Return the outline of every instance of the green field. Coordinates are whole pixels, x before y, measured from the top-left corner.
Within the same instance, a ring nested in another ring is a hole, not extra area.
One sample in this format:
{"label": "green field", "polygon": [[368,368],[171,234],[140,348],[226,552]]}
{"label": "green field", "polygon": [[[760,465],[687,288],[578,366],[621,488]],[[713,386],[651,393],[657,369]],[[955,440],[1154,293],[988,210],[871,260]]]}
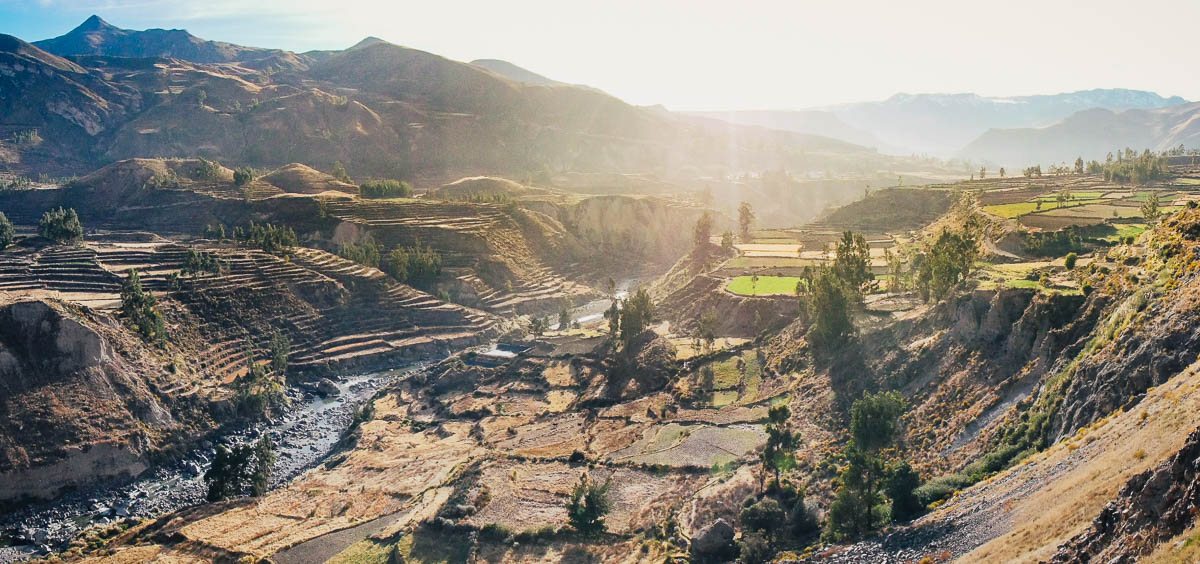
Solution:
{"label": "green field", "polygon": [[752,284],[752,276],[740,276],[731,280],[726,288],[733,293],[743,295],[793,295],[800,278],[787,276],[764,276],[758,278],[757,284]]}
{"label": "green field", "polygon": [[1030,213],[1039,209],[1036,203],[1030,202],[1020,202],[1014,203],[985,206],[984,210],[995,215],[1005,218],[1011,218]]}

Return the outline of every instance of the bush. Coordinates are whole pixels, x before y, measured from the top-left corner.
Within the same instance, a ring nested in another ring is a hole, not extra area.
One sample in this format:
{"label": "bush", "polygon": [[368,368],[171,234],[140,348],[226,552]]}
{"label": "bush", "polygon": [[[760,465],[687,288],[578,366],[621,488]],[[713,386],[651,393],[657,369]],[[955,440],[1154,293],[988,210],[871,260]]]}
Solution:
{"label": "bush", "polygon": [[253,169],[246,167],[235,169],[233,176],[235,186],[243,186],[254,180],[255,176]]}
{"label": "bush", "polygon": [[440,255],[430,247],[421,247],[417,245],[412,247],[396,247],[388,256],[382,267],[383,270],[397,280],[415,287],[426,289],[430,288],[441,273],[442,259]]}
{"label": "bush", "polygon": [[1077,260],[1077,253],[1071,252],[1066,255],[1065,259],[1065,268],[1068,270],[1072,270],[1075,268]]}
{"label": "bush", "polygon": [[389,179],[375,180],[365,182],[360,185],[360,196],[364,198],[392,198],[411,197],[413,193],[412,187],[406,182]]}
{"label": "bush", "polygon": [[368,237],[359,242],[341,243],[339,250],[339,255],[344,258],[369,267],[379,267],[382,247],[374,242],[370,237]]}
{"label": "bush", "polygon": [[597,535],[604,532],[605,528],[604,520],[611,507],[609,496],[610,482],[599,484],[592,482],[585,473],[573,490],[567,508],[569,524],[578,532],[585,535]]}
{"label": "bush", "polygon": [[763,535],[759,533],[751,533],[743,536],[739,543],[739,549],[740,561],[744,564],[764,564],[772,559],[775,553]]}
{"label": "bush", "polygon": [[72,208],[63,209],[61,207],[44,213],[39,223],[39,235],[57,243],[77,243],[83,239],[83,230],[76,211]]}
{"label": "bush", "polygon": [[894,522],[907,521],[917,516],[922,512],[924,505],[920,501],[915,492],[920,485],[920,475],[906,462],[902,462],[889,469],[889,475],[885,486],[888,497],[892,499],[891,517]]}
{"label": "bush", "polygon": [[144,341],[159,343],[165,341],[165,323],[161,314],[157,309],[156,298],[150,293],[143,290],[137,269],[130,269],[124,282],[120,294],[123,314],[125,318],[138,332]]}
{"label": "bush", "polygon": [[221,167],[219,162],[211,161],[200,157],[196,172],[196,178],[204,180],[217,180],[220,176]]}
{"label": "bush", "polygon": [[786,524],[786,515],[780,503],[774,499],[767,497],[745,508],[740,512],[739,519],[743,528],[749,531],[761,532],[768,538],[774,538],[779,528]]}
{"label": "bush", "polygon": [[15,230],[13,225],[4,214],[0,211],[0,251],[13,243],[15,239]]}

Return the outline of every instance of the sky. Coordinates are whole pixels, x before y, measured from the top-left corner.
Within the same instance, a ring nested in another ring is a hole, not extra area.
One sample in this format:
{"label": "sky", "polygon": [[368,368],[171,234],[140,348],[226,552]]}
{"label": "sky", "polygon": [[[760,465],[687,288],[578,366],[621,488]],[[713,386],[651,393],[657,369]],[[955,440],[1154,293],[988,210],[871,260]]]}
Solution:
{"label": "sky", "polygon": [[31,41],[62,35],[94,13],[123,29],[183,28],[205,39],[298,51],[347,48],[368,35],[462,61],[484,58],[503,59],[559,81],[591,85],[638,105],[660,104],[675,110],[797,109],[886,98],[896,93],[973,92],[987,96],[1046,94],[1096,88],[1132,88],[1200,101],[1200,77],[1189,54],[1200,9],[1198,0],[1005,0],[877,0],[793,1],[739,0],[423,0],[295,0],[288,2],[233,0],[0,0],[0,31]]}

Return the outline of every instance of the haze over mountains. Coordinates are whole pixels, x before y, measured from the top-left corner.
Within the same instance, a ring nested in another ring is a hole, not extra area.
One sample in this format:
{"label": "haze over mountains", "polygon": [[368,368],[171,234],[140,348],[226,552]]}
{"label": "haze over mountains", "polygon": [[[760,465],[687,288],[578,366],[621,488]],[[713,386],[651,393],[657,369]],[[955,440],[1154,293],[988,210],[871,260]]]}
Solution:
{"label": "haze over mountains", "polygon": [[[846,104],[812,110],[705,112],[699,114],[740,123],[827,136],[877,148],[888,153],[925,153],[942,157],[960,156],[1018,164],[1030,154],[993,144],[998,153],[994,156],[978,150],[962,150],[991,129],[1035,128],[1051,126],[1079,112],[1095,109],[1120,110],[1148,110],[1185,105],[1188,101],[1177,96],[1163,97],[1151,92],[1122,89],[1095,89],[1086,91],[1057,94],[1013,97],[985,97],[974,94],[897,94],[884,101]],[[1138,135],[1137,140],[1146,137],[1147,131]]]}

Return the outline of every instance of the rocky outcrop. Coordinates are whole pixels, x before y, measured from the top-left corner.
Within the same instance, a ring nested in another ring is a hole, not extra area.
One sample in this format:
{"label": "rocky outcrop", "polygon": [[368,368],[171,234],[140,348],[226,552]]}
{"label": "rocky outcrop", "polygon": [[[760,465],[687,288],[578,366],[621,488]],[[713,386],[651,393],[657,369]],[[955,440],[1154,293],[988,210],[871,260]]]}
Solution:
{"label": "rocky outcrop", "polygon": [[1051,561],[1058,563],[1118,562],[1132,562],[1154,550],[1157,545],[1178,535],[1194,524],[1197,505],[1200,501],[1200,428],[1190,434],[1184,446],[1172,457],[1155,468],[1134,476],[1121,490],[1117,498],[1106,505],[1087,530],[1061,546]]}

